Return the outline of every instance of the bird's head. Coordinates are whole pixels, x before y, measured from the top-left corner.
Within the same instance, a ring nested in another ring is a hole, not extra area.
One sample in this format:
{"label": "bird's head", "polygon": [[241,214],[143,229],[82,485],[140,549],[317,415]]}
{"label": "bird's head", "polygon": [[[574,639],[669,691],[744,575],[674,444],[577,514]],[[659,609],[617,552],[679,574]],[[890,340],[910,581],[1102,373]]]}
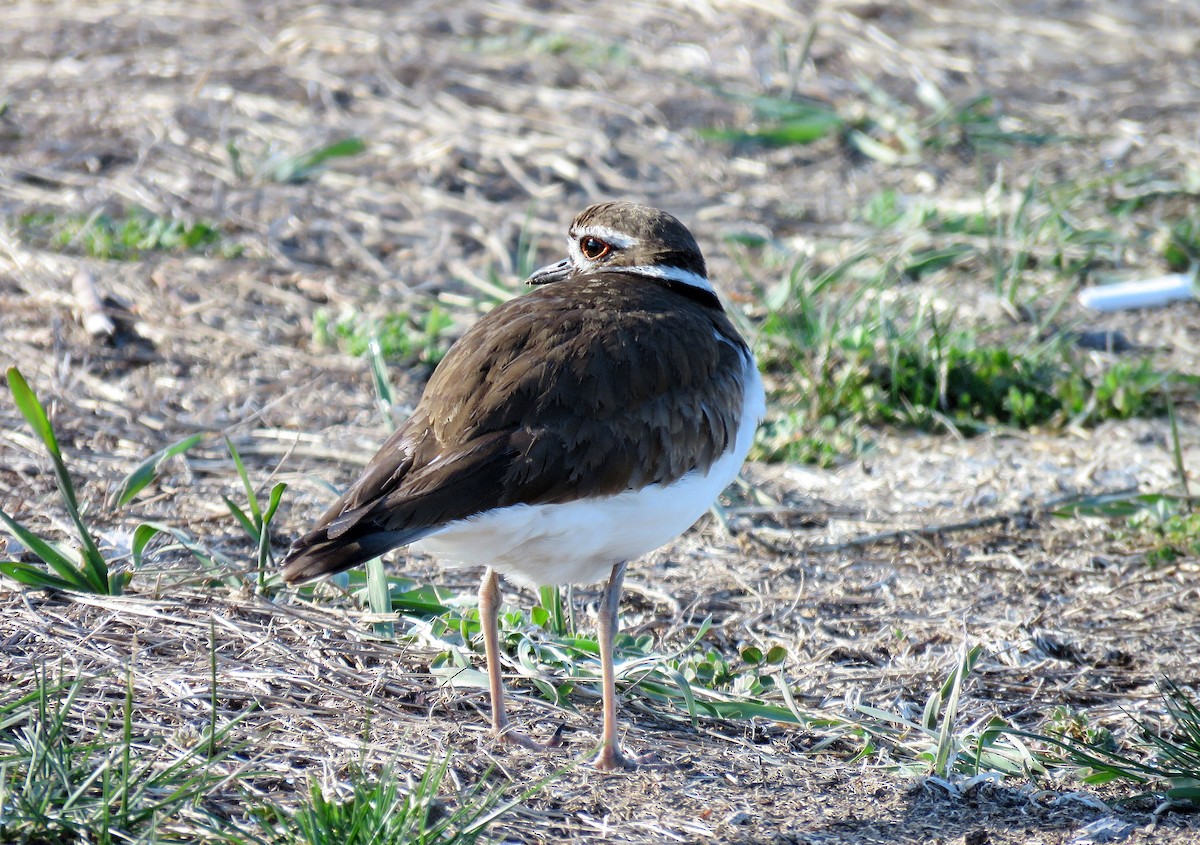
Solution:
{"label": "bird's head", "polygon": [[692,234],[677,218],[661,210],[629,202],[613,201],[590,206],[576,217],[569,228],[567,245],[568,257],[534,272],[525,282],[531,285],[543,285],[595,272],[616,272],[639,275],[661,281],[685,284],[711,292],[704,258]]}

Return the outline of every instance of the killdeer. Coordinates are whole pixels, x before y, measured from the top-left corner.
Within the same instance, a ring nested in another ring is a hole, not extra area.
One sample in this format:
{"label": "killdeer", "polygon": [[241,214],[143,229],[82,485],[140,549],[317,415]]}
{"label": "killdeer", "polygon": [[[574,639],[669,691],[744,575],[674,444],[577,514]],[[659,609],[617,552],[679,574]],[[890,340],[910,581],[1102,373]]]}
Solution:
{"label": "killdeer", "polygon": [[291,549],[282,566],[285,582],[298,582],[341,571],[409,543],[451,564],[485,565],[479,602],[495,734],[529,748],[549,747],[512,728],[506,715],[498,643],[499,574],[532,586],[608,581],[598,613],[603,703],[602,743],[594,765],[605,770],[639,765],[621,752],[617,737],[613,643],[626,564],[670,541],[690,528],[738,473],[764,411],[764,392],[752,352],[729,320],[710,283],[701,251],[687,227],[663,211],[626,202],[607,202],[586,208],[570,225],[566,259],[538,270],[525,281],[535,289],[492,310],[457,341],[434,372],[411,418],[389,438],[351,487]]}

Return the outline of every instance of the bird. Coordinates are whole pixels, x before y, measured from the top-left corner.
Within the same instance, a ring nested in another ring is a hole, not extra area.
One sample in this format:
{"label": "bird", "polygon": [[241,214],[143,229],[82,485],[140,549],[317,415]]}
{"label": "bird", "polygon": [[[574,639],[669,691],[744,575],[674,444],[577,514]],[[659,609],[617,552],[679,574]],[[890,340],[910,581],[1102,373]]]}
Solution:
{"label": "bird", "polygon": [[499,575],[526,586],[605,583],[597,614],[602,690],[602,734],[593,765],[605,771],[657,764],[653,756],[631,757],[622,750],[618,735],[613,647],[623,580],[628,563],[670,542],[692,526],[740,472],[766,408],[764,389],[751,348],[736,329],[708,277],[703,253],[688,228],[666,211],[621,200],[588,206],[569,224],[566,258],[537,270],[525,281],[532,289],[497,306],[474,323],[452,346],[435,369],[409,419],[391,435],[348,489],[291,548],[282,563],[282,578],[289,585],[336,573],[408,544],[448,564],[484,566],[478,604],[489,682],[492,733],[527,748],[548,748],[510,724],[506,711],[498,641]]}

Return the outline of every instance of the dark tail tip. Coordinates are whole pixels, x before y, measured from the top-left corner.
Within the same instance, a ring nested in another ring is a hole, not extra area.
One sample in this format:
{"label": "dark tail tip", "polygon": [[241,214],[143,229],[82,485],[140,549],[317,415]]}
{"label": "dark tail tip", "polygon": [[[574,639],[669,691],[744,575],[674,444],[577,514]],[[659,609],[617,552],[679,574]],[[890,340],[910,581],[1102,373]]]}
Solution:
{"label": "dark tail tip", "polygon": [[359,562],[353,554],[353,550],[345,547],[337,548],[329,541],[313,544],[304,544],[302,539],[291,549],[282,564],[281,576],[287,584],[294,584],[312,580],[321,576],[338,572],[352,567]]}
{"label": "dark tail tip", "polygon": [[300,583],[346,570],[415,540],[430,532],[426,531],[375,532],[358,536],[343,535],[331,540],[324,531],[316,531],[302,537],[294,544],[282,563],[281,576],[287,584]]}

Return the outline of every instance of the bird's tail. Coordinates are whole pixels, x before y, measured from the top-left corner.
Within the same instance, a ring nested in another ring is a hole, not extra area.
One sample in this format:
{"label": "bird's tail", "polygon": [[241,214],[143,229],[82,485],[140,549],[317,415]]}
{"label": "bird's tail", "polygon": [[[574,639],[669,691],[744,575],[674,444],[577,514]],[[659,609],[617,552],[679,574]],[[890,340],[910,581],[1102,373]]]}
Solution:
{"label": "bird's tail", "polygon": [[413,529],[394,531],[348,531],[332,538],[327,527],[310,532],[295,542],[282,563],[281,576],[286,583],[293,584],[340,572],[366,562],[387,552],[417,540],[430,533],[433,529]]}

